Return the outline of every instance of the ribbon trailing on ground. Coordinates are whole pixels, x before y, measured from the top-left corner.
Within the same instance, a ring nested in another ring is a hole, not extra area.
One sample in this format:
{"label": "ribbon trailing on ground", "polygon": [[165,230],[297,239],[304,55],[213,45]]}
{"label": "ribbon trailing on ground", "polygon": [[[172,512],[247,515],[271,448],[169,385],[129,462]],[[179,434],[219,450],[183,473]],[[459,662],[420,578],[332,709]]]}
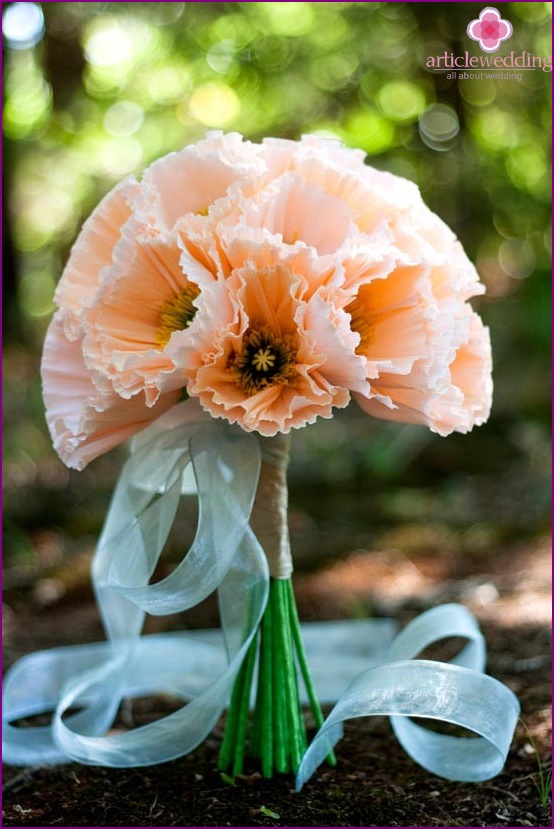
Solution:
{"label": "ribbon trailing on ground", "polygon": [[[202,415],[189,401],[179,408],[178,421],[166,417],[140,434],[121,473],[92,565],[93,586],[107,637],[104,643],[53,649],[23,657],[6,674],[3,695],[3,761],[17,765],[42,765],[74,761],[111,767],[134,767],[161,763],[189,753],[207,737],[228,703],[232,686],[265,611],[270,577],[265,553],[248,524],[260,474],[261,453],[258,437]],[[299,790],[342,736],[343,721],[357,716],[388,715],[399,742],[415,761],[438,776],[460,781],[482,781],[501,772],[520,711],[517,699],[505,685],[484,674],[485,645],[475,619],[460,605],[443,605],[419,616],[391,641],[391,626],[385,621],[364,620],[302,625],[316,689],[324,703],[338,701],[304,755],[296,780]],[[193,544],[176,569],[162,581],[149,584],[172,526],[190,466],[193,470],[199,505],[198,527]],[[222,630],[140,636],[145,614],[164,615],[192,608],[217,589]],[[121,700],[159,692],[170,693],[184,702],[179,710],[153,723],[123,733],[110,732]],[[467,646],[449,663],[417,659],[417,654],[433,642],[452,636],[466,638]],[[461,725],[478,736],[458,737],[435,733],[410,720],[415,716]],[[16,720],[53,711],[50,726],[17,728]]]}

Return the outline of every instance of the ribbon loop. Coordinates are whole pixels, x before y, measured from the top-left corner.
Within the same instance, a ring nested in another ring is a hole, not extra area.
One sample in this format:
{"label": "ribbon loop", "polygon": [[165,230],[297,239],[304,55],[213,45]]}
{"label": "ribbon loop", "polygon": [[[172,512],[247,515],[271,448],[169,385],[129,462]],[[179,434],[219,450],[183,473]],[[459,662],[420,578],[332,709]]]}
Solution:
{"label": "ribbon loop", "polygon": [[[268,574],[264,552],[248,525],[259,474],[260,452],[256,437],[213,421],[198,420],[194,407],[182,407],[183,419],[171,428],[150,427],[134,445],[134,451],[122,470],[93,562],[93,585],[109,643],[56,650],[30,656],[16,665],[7,678],[4,695],[4,760],[17,764],[62,762],[71,759],[90,764],[113,766],[137,766],[163,762],[189,752],[208,735],[223,710],[242,661],[263,614],[267,598]],[[208,646],[173,637],[139,637],[145,612],[162,615],[193,607],[218,588],[223,626],[230,659],[211,658],[207,681],[198,681]],[[171,575],[153,585],[149,582],[170,530],[177,510],[185,467],[193,465],[199,501],[199,523],[193,545]],[[169,690],[188,704],[165,718],[127,733],[106,735],[123,696],[135,696],[146,691]],[[10,721],[56,707],[51,727],[21,729],[10,726]],[[64,716],[75,705],[84,709],[72,717]]]}
{"label": "ribbon loop", "polygon": [[449,661],[454,664],[482,672],[485,668],[486,651],[484,638],[475,619],[464,606],[455,604],[447,604],[433,608],[415,619],[396,637],[389,650],[389,657],[391,661],[414,658],[427,647],[443,639],[458,637],[468,640],[467,644]]}
{"label": "ribbon loop", "polygon": [[[463,606],[451,604],[429,610],[414,620],[393,640],[384,664],[359,674],[341,697],[307,750],[297,774],[297,790],[301,789],[343,734],[343,721],[362,716],[387,715],[399,742],[410,756],[424,768],[446,779],[470,782],[487,780],[500,772],[504,764],[519,714],[519,704],[516,697],[506,686],[483,673],[485,652],[483,638],[475,620]],[[433,642],[454,636],[467,638],[469,642],[450,664],[412,658]],[[457,725],[474,732],[478,736],[474,738],[452,736],[433,732],[411,721],[410,717],[420,717]]]}

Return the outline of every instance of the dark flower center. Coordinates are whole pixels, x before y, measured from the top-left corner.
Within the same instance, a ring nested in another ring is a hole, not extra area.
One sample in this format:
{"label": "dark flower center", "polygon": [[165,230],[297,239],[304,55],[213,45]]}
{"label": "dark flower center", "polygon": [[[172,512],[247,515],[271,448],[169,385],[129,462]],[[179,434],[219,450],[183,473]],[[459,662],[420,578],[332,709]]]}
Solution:
{"label": "dark flower center", "polygon": [[296,344],[296,339],[294,335],[276,336],[270,329],[265,328],[258,330],[248,329],[243,337],[241,353],[234,355],[229,362],[228,368],[237,382],[246,392],[250,396],[270,386],[287,384],[297,373],[295,368],[297,351]]}

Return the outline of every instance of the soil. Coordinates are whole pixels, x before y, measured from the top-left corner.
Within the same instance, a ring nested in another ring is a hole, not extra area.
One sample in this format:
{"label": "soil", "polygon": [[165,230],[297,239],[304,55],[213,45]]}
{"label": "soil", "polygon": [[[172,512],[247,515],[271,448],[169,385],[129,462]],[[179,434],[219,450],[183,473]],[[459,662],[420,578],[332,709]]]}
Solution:
{"label": "soil", "polygon": [[[177,761],[143,769],[117,770],[70,764],[48,768],[4,768],[3,826],[296,826],[480,826],[551,826],[549,776],[551,768],[550,739],[550,540],[536,537],[504,549],[475,544],[473,554],[462,555],[427,529],[420,543],[400,543],[399,537],[383,537],[379,550],[357,550],[341,561],[328,560],[319,570],[297,574],[295,586],[300,614],[304,619],[339,618],[360,614],[393,615],[402,625],[427,607],[446,601],[462,601],[476,614],[486,637],[489,657],[488,672],[504,682],[520,697],[522,714],[504,771],[491,781],[478,784],[451,783],[427,773],[402,752],[385,718],[359,719],[346,724],[344,739],[337,745],[338,767],[323,766],[297,795],[290,775],[264,781],[253,766],[232,782],[217,771],[217,757],[223,731],[223,718],[200,749]],[[82,562],[76,556],[63,598],[48,601],[48,583],[26,594],[21,585],[8,589],[5,656],[7,664],[27,652],[54,645],[97,640],[102,636]],[[160,697],[134,702],[133,719],[136,726],[167,712],[169,703]],[[190,627],[217,625],[215,605],[209,601],[186,619]],[[183,626],[182,618],[155,621],[150,630]]]}

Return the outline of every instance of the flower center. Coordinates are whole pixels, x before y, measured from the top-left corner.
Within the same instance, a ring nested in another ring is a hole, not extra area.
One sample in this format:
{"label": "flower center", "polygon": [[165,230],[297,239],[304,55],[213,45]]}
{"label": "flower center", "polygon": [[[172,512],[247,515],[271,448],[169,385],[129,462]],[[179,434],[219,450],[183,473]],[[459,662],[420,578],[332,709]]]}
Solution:
{"label": "flower center", "polygon": [[248,329],[243,337],[242,352],[231,358],[228,365],[229,370],[237,382],[250,396],[270,386],[279,385],[286,385],[296,374],[296,358],[297,352],[295,335],[286,335],[278,338],[270,329],[264,328],[259,330]]}
{"label": "flower center", "polygon": [[366,353],[373,342],[375,337],[373,327],[369,321],[366,307],[364,302],[357,299],[345,307],[345,311],[351,315],[351,329],[360,335],[360,342],[355,350],[357,354],[362,355]]}
{"label": "flower center", "polygon": [[252,358],[252,367],[258,371],[268,372],[274,367],[276,358],[271,348],[266,347],[258,349]]}
{"label": "flower center", "polygon": [[197,310],[192,301],[200,294],[200,289],[195,285],[189,283],[186,288],[181,291],[175,296],[163,304],[161,308],[158,326],[156,332],[155,343],[160,348],[164,348],[167,344],[173,332],[186,329],[191,323],[195,315]]}

